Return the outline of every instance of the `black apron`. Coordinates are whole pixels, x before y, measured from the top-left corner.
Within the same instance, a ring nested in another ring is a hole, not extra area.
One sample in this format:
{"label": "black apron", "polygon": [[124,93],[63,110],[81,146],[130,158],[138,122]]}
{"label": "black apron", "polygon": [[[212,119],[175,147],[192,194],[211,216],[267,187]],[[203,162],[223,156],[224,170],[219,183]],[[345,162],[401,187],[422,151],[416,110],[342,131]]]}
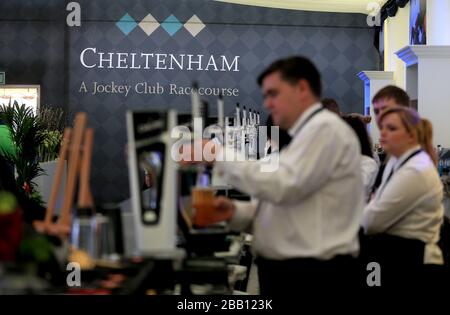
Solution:
{"label": "black apron", "polygon": [[[392,279],[394,278],[398,280],[405,281],[405,277],[410,278],[410,275],[420,270],[424,263],[425,243],[420,240],[401,237],[392,235],[387,232],[371,235],[365,235],[361,230],[360,235],[360,257],[364,265],[370,262],[378,262],[391,282],[396,281]],[[410,159],[421,152],[421,149],[414,152],[404,160],[397,170],[399,169]],[[394,174],[393,169],[382,188],[383,189]],[[380,194],[384,193],[381,190]]]}

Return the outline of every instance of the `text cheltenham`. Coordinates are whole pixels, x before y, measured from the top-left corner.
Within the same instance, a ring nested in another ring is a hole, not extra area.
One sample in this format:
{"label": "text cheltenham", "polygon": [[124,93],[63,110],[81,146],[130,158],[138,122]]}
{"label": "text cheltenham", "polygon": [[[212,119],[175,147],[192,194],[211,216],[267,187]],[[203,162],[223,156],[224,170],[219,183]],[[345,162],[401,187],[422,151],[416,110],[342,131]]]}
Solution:
{"label": "text cheltenham", "polygon": [[148,53],[104,52],[97,52],[97,48],[88,47],[83,50],[80,55],[80,61],[83,66],[87,68],[125,69],[136,69],[147,70],[151,69],[158,70],[183,70],[206,71],[239,71],[239,56],[235,56],[231,61],[227,57],[223,55],[216,56],[212,55],[208,56],[204,55],[180,54]]}

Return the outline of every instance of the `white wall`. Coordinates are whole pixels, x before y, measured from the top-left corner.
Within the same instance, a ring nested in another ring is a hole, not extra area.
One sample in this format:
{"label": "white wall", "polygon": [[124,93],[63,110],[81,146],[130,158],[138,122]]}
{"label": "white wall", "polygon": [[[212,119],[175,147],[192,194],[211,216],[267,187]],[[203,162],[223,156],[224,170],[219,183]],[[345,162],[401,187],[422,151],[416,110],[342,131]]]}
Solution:
{"label": "white wall", "polygon": [[[434,145],[440,144],[450,148],[450,86],[448,82],[448,76],[450,72],[450,0],[427,0],[427,46],[412,46],[413,55],[418,59],[412,63],[408,60],[402,60],[394,53],[409,45],[409,28],[410,8],[409,4],[399,9],[395,17],[387,19],[384,24],[385,71],[394,71],[394,84],[407,90],[411,95],[412,99],[418,98],[418,110],[421,116],[427,118],[432,122],[434,131]],[[406,64],[411,65],[407,72]]]}
{"label": "white wall", "polygon": [[427,20],[426,24],[427,30],[427,45],[450,45],[450,0],[427,0]]}
{"label": "white wall", "polygon": [[421,116],[427,118],[432,122],[434,131],[433,139],[435,146],[439,144],[446,148],[450,148],[450,90],[447,76],[450,72],[450,49],[447,49],[447,58],[443,57],[429,58],[425,57],[419,58],[418,95],[419,93],[419,112]]}

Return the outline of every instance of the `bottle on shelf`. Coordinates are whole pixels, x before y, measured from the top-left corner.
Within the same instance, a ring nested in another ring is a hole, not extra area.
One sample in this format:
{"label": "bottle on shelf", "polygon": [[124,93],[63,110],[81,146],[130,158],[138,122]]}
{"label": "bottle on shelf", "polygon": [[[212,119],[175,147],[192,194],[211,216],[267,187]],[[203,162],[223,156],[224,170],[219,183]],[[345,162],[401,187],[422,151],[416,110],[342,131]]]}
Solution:
{"label": "bottle on shelf", "polygon": [[233,130],[234,148],[234,149],[239,151],[241,150],[242,142],[242,124],[240,112],[240,107],[239,103],[237,103],[236,108],[235,121]]}
{"label": "bottle on shelf", "polygon": [[442,158],[443,149],[441,145],[437,145],[437,150],[438,164],[438,170],[439,176],[441,176],[443,175],[444,165],[444,160]]}
{"label": "bottle on shelf", "polygon": [[223,128],[225,127],[224,120],[224,104],[223,95],[221,94],[219,94],[219,96],[217,104],[218,119],[217,123],[219,127]]}
{"label": "bottle on shelf", "polygon": [[[202,139],[203,129],[202,131],[203,126],[202,117],[202,103],[200,99],[200,96],[198,92],[198,86],[197,82],[193,82],[191,96],[191,116],[193,136],[193,140],[197,140]],[[201,122],[202,122],[201,125],[197,125]]]}
{"label": "bottle on shelf", "polygon": [[249,159],[252,160],[256,160],[257,158],[257,140],[258,142],[257,135],[256,116],[256,112],[250,110],[250,119],[248,127],[248,136],[249,142],[248,151]]}
{"label": "bottle on shelf", "polygon": [[243,107],[242,124],[242,129],[241,134],[242,132],[241,141],[241,151],[244,155],[246,158],[248,155],[248,145],[249,141],[248,136],[248,129],[247,110],[245,106]]}

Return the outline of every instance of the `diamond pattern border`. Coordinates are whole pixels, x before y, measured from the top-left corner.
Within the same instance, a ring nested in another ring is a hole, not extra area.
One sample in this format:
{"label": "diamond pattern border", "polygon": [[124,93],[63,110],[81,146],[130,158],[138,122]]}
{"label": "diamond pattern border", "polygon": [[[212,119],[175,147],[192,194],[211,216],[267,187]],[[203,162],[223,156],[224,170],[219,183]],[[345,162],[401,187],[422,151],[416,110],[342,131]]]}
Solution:
{"label": "diamond pattern border", "polygon": [[194,37],[195,37],[204,29],[206,25],[195,15],[193,15],[184,25],[185,29]]}
{"label": "diamond pattern border", "polygon": [[148,14],[139,24],[139,26],[147,35],[148,36],[152,34],[160,25],[158,21],[150,14]]}
{"label": "diamond pattern border", "polygon": [[134,19],[127,13],[116,23],[116,24],[119,29],[126,35],[127,35],[136,28],[137,24],[138,25]]}
{"label": "diamond pattern border", "polygon": [[174,36],[183,26],[194,38],[207,26],[194,14],[184,25],[172,14],[165,19],[164,21],[160,23],[155,19],[151,13],[147,14],[138,24],[127,12],[120,20],[116,22],[116,26],[126,35],[130,33],[138,26],[149,36],[157,29],[161,26],[170,36]]}

